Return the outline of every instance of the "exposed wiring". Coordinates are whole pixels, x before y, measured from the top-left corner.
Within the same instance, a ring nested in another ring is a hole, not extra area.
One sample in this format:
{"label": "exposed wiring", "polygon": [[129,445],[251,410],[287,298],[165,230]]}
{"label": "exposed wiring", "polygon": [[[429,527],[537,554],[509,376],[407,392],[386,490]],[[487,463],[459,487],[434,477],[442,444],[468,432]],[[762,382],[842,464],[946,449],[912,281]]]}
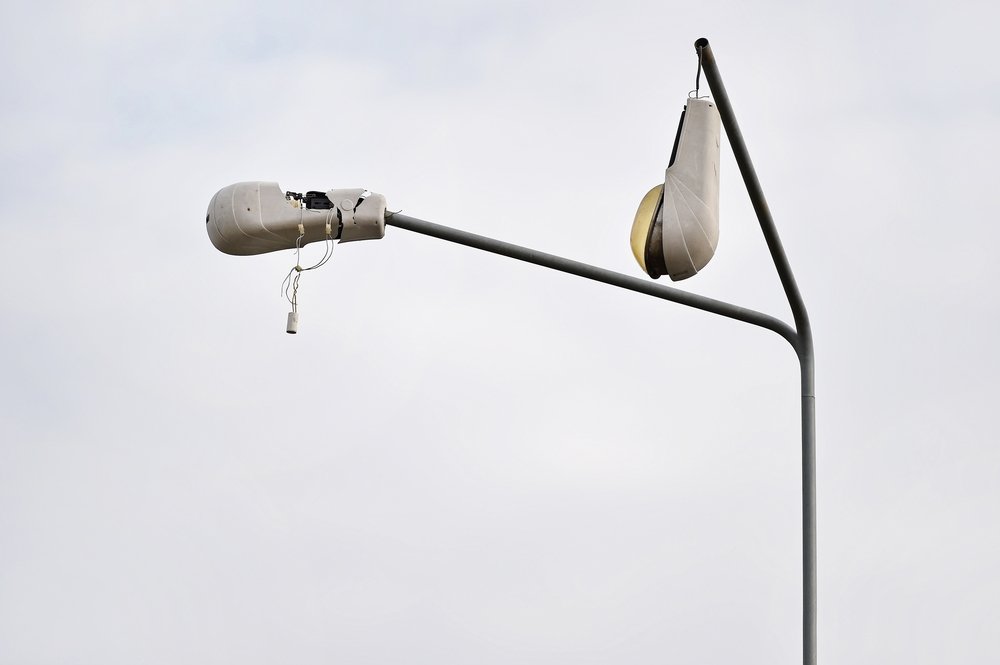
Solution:
{"label": "exposed wiring", "polygon": [[297,294],[299,286],[299,282],[302,272],[314,270],[323,266],[329,261],[333,254],[334,240],[332,227],[333,215],[333,208],[326,211],[324,253],[317,263],[308,267],[301,267],[301,254],[302,244],[305,234],[304,224],[300,221],[299,226],[299,235],[296,240],[295,247],[295,255],[296,263],[289,271],[282,283],[281,291],[283,295],[291,304],[293,313],[297,313]]}

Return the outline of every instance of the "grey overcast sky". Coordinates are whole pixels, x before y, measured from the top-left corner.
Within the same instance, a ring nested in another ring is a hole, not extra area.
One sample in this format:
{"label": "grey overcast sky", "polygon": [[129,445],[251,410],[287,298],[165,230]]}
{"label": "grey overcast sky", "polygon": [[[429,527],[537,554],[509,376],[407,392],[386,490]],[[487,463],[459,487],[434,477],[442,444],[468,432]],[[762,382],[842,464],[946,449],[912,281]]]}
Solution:
{"label": "grey overcast sky", "polygon": [[[287,336],[279,284],[294,260],[290,253],[236,258],[217,253],[204,233],[204,211],[215,190],[239,180],[274,180],[296,191],[361,186],[387,195],[391,209],[637,275],[627,238],[635,207],[666,166],[679,112],[695,79],[694,39],[709,37],[813,320],[817,347],[820,663],[985,663],[995,657],[1000,616],[997,385],[1000,105],[995,2],[286,2],[13,2],[0,23],[0,278],[0,665],[231,663],[797,663],[801,655],[798,388],[795,356],[779,337],[746,325],[390,228],[382,241],[338,246],[330,264],[301,278],[299,336]],[[712,264],[682,288],[789,318],[786,305],[729,149],[723,141],[721,246]]]}

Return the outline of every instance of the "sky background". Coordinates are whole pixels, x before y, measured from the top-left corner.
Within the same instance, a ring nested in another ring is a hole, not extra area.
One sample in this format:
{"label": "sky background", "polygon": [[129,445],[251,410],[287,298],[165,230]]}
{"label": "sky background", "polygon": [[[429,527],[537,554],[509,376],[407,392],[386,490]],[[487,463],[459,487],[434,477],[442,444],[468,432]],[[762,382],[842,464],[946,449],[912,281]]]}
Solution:
{"label": "sky background", "polygon": [[[300,280],[300,335],[287,336],[280,286],[294,256],[229,257],[212,248],[202,222],[211,195],[232,182],[269,179],[295,191],[361,186],[385,194],[393,210],[640,276],[627,245],[632,216],[642,195],[663,176],[683,102],[694,85],[696,37],[708,37],[813,321],[817,355],[820,663],[983,663],[996,652],[1000,611],[1000,456],[995,421],[1000,323],[996,155],[1000,149],[1000,75],[994,43],[1000,10],[989,2],[433,2],[427,3],[27,2],[4,2],[0,40],[0,664],[337,663],[797,663],[801,647],[798,369],[792,349],[772,332],[389,227],[384,240],[338,246],[330,264]],[[791,318],[727,143],[723,140],[720,248],[710,266],[681,288]]]}

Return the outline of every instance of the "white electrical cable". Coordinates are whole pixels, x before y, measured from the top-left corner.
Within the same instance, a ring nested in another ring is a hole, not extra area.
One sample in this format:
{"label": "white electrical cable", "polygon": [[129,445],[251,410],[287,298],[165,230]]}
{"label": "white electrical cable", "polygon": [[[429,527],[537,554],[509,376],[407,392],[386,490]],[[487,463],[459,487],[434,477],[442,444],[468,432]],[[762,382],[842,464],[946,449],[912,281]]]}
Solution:
{"label": "white electrical cable", "polygon": [[299,282],[302,272],[316,269],[326,264],[332,258],[334,243],[332,224],[334,211],[332,207],[326,212],[325,229],[324,254],[316,264],[305,268],[301,267],[301,254],[302,244],[305,234],[305,227],[301,220],[298,226],[299,235],[295,244],[295,264],[289,271],[282,283],[282,293],[292,306],[292,310],[288,316],[287,332],[296,334],[298,321],[298,308],[297,297]]}

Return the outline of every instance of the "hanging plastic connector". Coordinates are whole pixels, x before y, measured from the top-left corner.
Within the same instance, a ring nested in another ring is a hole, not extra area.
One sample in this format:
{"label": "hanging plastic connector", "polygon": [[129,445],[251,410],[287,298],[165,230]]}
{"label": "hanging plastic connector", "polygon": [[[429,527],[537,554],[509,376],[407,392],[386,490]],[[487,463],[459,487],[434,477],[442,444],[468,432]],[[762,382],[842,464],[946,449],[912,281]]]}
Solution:
{"label": "hanging plastic connector", "polygon": [[305,236],[305,228],[301,221],[298,225],[299,236],[296,241],[295,248],[296,263],[289,271],[282,284],[282,292],[284,296],[291,304],[291,311],[287,314],[286,329],[287,334],[297,334],[299,321],[298,306],[298,295],[299,281],[303,272],[316,269],[326,264],[332,256],[334,244],[332,221],[334,209],[330,209],[327,215],[325,226],[326,239],[323,257],[314,265],[306,268],[301,266],[301,251],[302,241]]}

